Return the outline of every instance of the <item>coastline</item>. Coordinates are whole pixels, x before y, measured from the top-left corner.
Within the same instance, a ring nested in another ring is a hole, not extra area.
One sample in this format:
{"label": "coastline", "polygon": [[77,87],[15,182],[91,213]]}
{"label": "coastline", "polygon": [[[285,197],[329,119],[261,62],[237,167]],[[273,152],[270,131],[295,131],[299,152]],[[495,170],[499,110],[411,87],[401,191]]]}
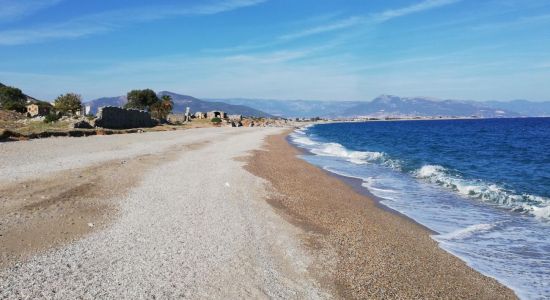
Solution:
{"label": "coastline", "polygon": [[245,168],[253,174],[269,181],[273,190],[268,201],[286,220],[306,230],[302,240],[316,261],[309,272],[317,274],[319,281],[326,285],[342,298],[438,298],[511,299],[517,298],[513,291],[499,283],[495,279],[485,276],[471,268],[458,258],[440,248],[430,235],[434,233],[409,218],[384,207],[374,198],[359,192],[350,179],[346,180],[309,164],[296,156],[302,152],[287,141],[288,132],[280,135],[268,136],[263,150],[254,151]]}

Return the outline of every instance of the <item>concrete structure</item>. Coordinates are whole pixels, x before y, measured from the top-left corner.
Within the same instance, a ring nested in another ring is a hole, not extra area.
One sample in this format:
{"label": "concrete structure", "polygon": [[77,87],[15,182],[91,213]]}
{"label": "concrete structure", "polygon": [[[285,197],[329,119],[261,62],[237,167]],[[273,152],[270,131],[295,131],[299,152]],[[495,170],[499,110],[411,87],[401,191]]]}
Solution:
{"label": "concrete structure", "polygon": [[107,106],[100,109],[97,114],[97,118],[94,124],[98,127],[113,129],[126,129],[144,127],[152,127],[156,125],[155,121],[151,117],[150,113],[143,111],[131,109],[123,109],[123,108]]}
{"label": "concrete structure", "polygon": [[242,115],[228,115],[228,117],[231,121],[235,121],[239,122],[242,121],[243,118]]}
{"label": "concrete structure", "polygon": [[180,114],[169,114],[167,117],[168,122],[171,123],[183,123],[188,121],[188,117],[184,114],[178,113]]}
{"label": "concrete structure", "polygon": [[199,119],[205,119],[207,118],[207,114],[202,112],[197,112],[194,114],[194,118]]}
{"label": "concrete structure", "polygon": [[227,118],[227,114],[225,112],[221,111],[212,111],[207,113],[207,117],[208,119],[217,118],[223,119]]}
{"label": "concrete structure", "polygon": [[27,116],[31,117],[42,116],[48,115],[51,111],[52,109],[51,105],[35,103],[32,103],[26,106],[27,112]]}

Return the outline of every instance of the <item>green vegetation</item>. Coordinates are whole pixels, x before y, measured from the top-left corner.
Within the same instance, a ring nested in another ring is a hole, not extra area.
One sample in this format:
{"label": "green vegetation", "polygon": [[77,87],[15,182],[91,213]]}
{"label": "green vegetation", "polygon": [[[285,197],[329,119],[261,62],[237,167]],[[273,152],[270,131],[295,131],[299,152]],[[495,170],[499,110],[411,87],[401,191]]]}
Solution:
{"label": "green vegetation", "polygon": [[165,120],[170,113],[173,109],[174,104],[171,97],[169,95],[166,95],[162,96],[160,101],[156,102],[150,106],[150,110],[152,117],[158,119]]}
{"label": "green vegetation", "polygon": [[215,117],[211,119],[211,122],[215,124],[219,124],[223,121],[220,119],[221,118]]}
{"label": "green vegetation", "polygon": [[77,112],[82,110],[82,105],[81,96],[77,94],[73,93],[67,93],[56,98],[54,102],[54,106],[57,111],[65,115],[75,115]]}
{"label": "green vegetation", "polygon": [[153,118],[162,120],[167,118],[168,114],[170,114],[173,109],[174,104],[171,97],[165,94],[160,100],[154,91],[150,89],[145,89],[143,90],[133,90],[127,93],[127,97],[128,101],[124,108],[127,108],[145,110],[149,111]]}
{"label": "green vegetation", "polygon": [[149,110],[152,105],[160,101],[158,97],[154,91],[150,89],[146,89],[142,90],[133,90],[127,93],[127,97],[128,101],[124,108],[130,108],[144,110]]}
{"label": "green vegetation", "polygon": [[12,87],[6,86],[0,86],[0,107],[6,110],[10,110],[20,112],[22,113],[26,112],[26,97],[20,89]]}
{"label": "green vegetation", "polygon": [[44,123],[52,123],[57,121],[61,118],[60,117],[57,113],[55,113],[52,112],[47,115],[46,115],[44,119]]}

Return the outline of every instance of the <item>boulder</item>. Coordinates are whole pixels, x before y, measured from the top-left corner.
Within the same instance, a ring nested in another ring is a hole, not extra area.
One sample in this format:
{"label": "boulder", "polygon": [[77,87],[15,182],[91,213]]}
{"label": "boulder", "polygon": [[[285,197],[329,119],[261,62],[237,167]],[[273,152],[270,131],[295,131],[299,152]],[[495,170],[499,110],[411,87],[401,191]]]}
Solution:
{"label": "boulder", "polygon": [[89,122],[82,120],[77,122],[76,122],[72,124],[72,128],[77,129],[92,129],[93,127]]}

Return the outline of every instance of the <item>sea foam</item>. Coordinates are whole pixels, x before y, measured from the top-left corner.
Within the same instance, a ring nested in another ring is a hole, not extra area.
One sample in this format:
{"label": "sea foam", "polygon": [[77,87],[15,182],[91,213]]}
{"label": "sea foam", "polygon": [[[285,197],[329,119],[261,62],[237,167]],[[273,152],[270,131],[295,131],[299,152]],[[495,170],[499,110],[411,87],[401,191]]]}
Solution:
{"label": "sea foam", "polygon": [[550,220],[550,199],[534,195],[526,194],[518,194],[513,191],[502,187],[496,184],[474,179],[464,179],[442,166],[436,165],[425,165],[420,168],[412,172],[415,177],[425,180],[431,183],[439,185],[449,189],[463,196],[500,206],[518,212],[528,213],[538,218]]}

